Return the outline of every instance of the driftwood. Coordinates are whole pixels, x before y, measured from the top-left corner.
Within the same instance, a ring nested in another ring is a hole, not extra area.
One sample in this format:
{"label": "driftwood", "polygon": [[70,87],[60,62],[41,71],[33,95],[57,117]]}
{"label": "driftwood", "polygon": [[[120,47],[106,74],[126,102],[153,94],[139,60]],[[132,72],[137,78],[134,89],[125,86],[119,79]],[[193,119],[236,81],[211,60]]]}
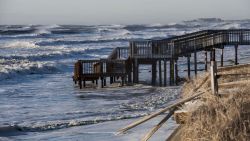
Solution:
{"label": "driftwood", "polygon": [[151,136],[160,128],[161,128],[164,123],[173,115],[176,108],[172,109],[174,110],[170,110],[170,111],[167,115],[166,117],[165,117],[155,126],[145,135],[141,141],[148,141],[148,138],[149,140]]}
{"label": "driftwood", "polygon": [[169,110],[179,106],[185,103],[186,102],[187,102],[205,93],[206,92],[199,92],[194,95],[185,99],[181,100],[178,102],[172,105],[162,109],[157,112],[154,113],[144,117],[141,119],[137,121],[132,123],[124,128],[120,129],[118,132],[118,134],[121,134],[141,124],[161,114]]}

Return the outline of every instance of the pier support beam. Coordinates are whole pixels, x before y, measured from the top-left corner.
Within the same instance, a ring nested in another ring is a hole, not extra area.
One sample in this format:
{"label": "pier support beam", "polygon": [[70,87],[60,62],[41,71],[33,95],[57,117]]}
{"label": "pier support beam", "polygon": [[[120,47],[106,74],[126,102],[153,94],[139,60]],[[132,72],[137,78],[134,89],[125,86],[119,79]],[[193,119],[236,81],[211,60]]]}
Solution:
{"label": "pier support beam", "polygon": [[152,66],[152,71],[151,69],[152,77],[152,85],[155,86],[156,84],[156,76],[157,78],[156,71],[157,73],[156,68],[156,63],[157,62],[153,61]]}
{"label": "pier support beam", "polygon": [[188,75],[188,79],[192,78],[191,77],[190,68],[190,56],[188,56],[187,59],[187,64],[188,70],[187,68]]}
{"label": "pier support beam", "polygon": [[102,76],[101,79],[101,88],[104,88],[104,80]]}
{"label": "pier support beam", "polygon": [[82,88],[82,81],[80,77],[78,83],[78,84],[80,88],[81,90]]}
{"label": "pier support beam", "polygon": [[209,70],[207,69],[208,65],[207,52],[206,50],[205,53],[205,71]]}
{"label": "pier support beam", "polygon": [[194,66],[195,76],[197,76],[197,52],[195,50],[194,55]]}
{"label": "pier support beam", "polygon": [[224,59],[224,49],[221,49],[221,64],[220,62],[221,67],[223,67]]}
{"label": "pier support beam", "polygon": [[138,60],[136,59],[134,60],[133,69],[133,81],[134,83],[138,83],[138,74],[139,76],[138,71]]}
{"label": "pier support beam", "polygon": [[104,86],[106,86],[106,78],[104,78]]}
{"label": "pier support beam", "polygon": [[171,58],[170,63],[170,72],[169,70],[170,74],[170,86],[174,84],[174,62]]}
{"label": "pier support beam", "polygon": [[176,59],[175,62],[175,84],[178,85],[179,78],[178,75],[178,59]]}
{"label": "pier support beam", "polygon": [[164,85],[166,88],[167,84],[167,63],[165,58],[164,60]]}
{"label": "pier support beam", "polygon": [[235,45],[235,65],[238,65],[238,45]]}
{"label": "pier support beam", "polygon": [[111,75],[110,80],[110,84],[112,84],[114,79],[113,78]]}
{"label": "pier support beam", "polygon": [[212,55],[211,61],[216,61],[216,52],[215,48],[213,48],[211,53]]}
{"label": "pier support beam", "polygon": [[125,82],[125,77],[123,75],[121,78],[121,86],[124,86]]}
{"label": "pier support beam", "polygon": [[128,83],[132,83],[132,61],[129,59],[128,63],[127,61],[128,65],[126,65],[126,69],[128,73],[127,75],[128,79]]}
{"label": "pier support beam", "polygon": [[130,70],[128,73],[128,83],[132,83],[132,76]]}
{"label": "pier support beam", "polygon": [[86,82],[87,81],[83,80],[83,85],[84,89],[86,86]]}
{"label": "pier support beam", "polygon": [[159,69],[158,72],[159,70],[159,85],[161,88],[162,84],[162,73],[161,64],[161,60],[159,60],[158,63],[159,67],[158,65]]}

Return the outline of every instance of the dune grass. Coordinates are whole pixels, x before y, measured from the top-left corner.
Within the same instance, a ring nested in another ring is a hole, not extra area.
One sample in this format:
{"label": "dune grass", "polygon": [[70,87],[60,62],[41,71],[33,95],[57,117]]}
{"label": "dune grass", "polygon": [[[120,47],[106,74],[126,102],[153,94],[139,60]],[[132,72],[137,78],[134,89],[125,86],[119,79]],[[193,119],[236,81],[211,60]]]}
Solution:
{"label": "dune grass", "polygon": [[[226,75],[219,78],[219,92],[223,96],[218,96],[212,95],[209,89],[210,87],[210,79],[207,79],[205,83],[198,89],[206,91],[206,94],[202,95],[201,99],[199,99],[200,104],[193,110],[191,112],[188,116],[186,124],[184,124],[181,130],[181,140],[190,141],[245,141],[250,140],[250,81],[250,77],[246,74],[250,72],[250,66],[248,65],[235,67],[223,68],[218,70],[218,74],[241,74],[239,75]],[[190,81],[185,83],[183,89],[182,88],[183,97],[188,97],[191,93],[206,77],[209,73],[207,72]],[[222,85],[229,85],[226,87]]]}

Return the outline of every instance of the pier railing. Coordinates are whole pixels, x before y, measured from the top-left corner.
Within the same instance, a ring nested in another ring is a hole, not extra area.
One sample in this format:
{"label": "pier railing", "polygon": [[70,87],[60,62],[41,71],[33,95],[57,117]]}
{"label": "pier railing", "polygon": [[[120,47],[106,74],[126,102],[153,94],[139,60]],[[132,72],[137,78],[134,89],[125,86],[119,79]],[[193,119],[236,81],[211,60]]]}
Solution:
{"label": "pier railing", "polygon": [[99,60],[78,60],[78,61],[75,65],[75,74],[79,74],[76,76],[82,76],[82,77],[91,75],[95,75],[99,77],[100,76],[107,76],[119,74],[126,74],[126,65],[127,61],[125,60],[115,60],[105,59],[101,59]]}
{"label": "pier railing", "polygon": [[131,41],[130,44],[130,56],[133,58],[171,58],[171,57],[184,55],[192,53],[196,51],[205,50],[205,49],[209,50],[211,48],[215,48],[213,47],[219,48],[224,45],[236,45],[234,44],[249,45],[250,43],[250,33],[249,29],[245,29],[247,30],[208,30],[192,33],[185,35],[174,37],[168,39],[158,40],[149,40]]}
{"label": "pier railing", "polygon": [[129,55],[129,48],[127,47],[116,47],[118,48],[114,48],[112,52],[108,57],[108,59],[112,60],[113,58],[113,60],[120,59],[124,59],[124,60],[128,59]]}
{"label": "pier railing", "polygon": [[172,52],[171,52],[173,48],[172,44],[168,41],[160,40],[151,40],[153,41],[146,40],[142,40],[140,41],[131,41],[130,44],[130,56],[133,58],[171,58]]}

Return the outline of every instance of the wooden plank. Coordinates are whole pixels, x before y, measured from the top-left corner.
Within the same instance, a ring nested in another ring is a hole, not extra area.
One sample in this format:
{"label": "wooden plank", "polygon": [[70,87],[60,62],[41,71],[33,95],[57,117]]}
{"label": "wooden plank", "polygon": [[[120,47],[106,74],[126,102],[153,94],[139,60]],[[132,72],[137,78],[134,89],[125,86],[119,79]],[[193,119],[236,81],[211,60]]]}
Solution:
{"label": "wooden plank", "polygon": [[157,130],[162,127],[163,124],[173,115],[176,108],[172,109],[174,110],[170,110],[170,111],[159,123],[155,126],[145,135],[141,141],[148,141]]}
{"label": "wooden plank", "polygon": [[222,88],[232,88],[239,87],[239,85],[245,86],[243,85],[245,84],[249,84],[250,82],[249,80],[241,80],[237,81],[224,83],[219,84],[219,87]]}

